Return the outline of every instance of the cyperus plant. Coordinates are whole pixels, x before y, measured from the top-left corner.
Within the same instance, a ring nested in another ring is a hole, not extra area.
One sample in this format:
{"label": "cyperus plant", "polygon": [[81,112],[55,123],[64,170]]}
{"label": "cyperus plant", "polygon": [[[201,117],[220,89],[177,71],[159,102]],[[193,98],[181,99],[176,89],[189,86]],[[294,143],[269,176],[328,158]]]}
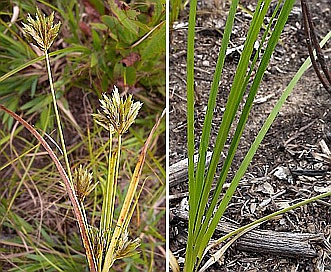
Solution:
{"label": "cyperus plant", "polygon": [[[239,2],[238,0],[232,1],[224,31],[214,76],[209,96],[208,104],[199,144],[198,161],[196,171],[194,165],[194,157],[196,142],[194,127],[194,86],[195,82],[194,73],[194,48],[197,0],[191,0],[190,7],[187,53],[187,136],[188,158],[189,196],[189,211],[188,234],[184,267],[184,272],[205,271],[211,265],[218,260],[221,254],[215,255],[201,267],[205,254],[211,247],[227,240],[237,234],[242,234],[249,229],[278,215],[321,198],[331,195],[331,191],[303,201],[264,217],[234,231],[223,237],[216,243],[210,244],[211,239],[220,220],[224,214],[234,194],[258,147],[294,86],[303,73],[309,66],[309,59],[305,62],[284,92],[267,119],[240,165],[233,178],[229,177],[228,173],[232,164],[259,86],[288,17],[295,2],[294,0],[283,1],[279,0],[265,31],[259,36],[268,10],[271,4],[271,0],[259,0],[257,4],[245,42],[227,101],[221,123],[217,131],[217,136],[212,148],[213,152],[210,164],[207,165],[207,151],[210,145],[213,116],[215,112],[218,91],[221,84],[229,84],[222,79],[222,73],[225,61],[226,53],[229,43]],[[222,167],[215,188],[211,194],[213,183],[215,179],[216,171],[223,152],[227,152],[227,156],[222,162]],[[171,257],[171,265],[174,271],[179,271],[179,264]],[[225,144],[229,138],[231,129],[235,132],[230,140],[229,150],[225,150]],[[260,39],[260,48],[253,54],[254,42]],[[264,48],[264,52],[258,61],[262,46]],[[227,179],[230,183],[229,187],[224,186]],[[330,33],[323,42],[330,38]],[[234,122],[239,115],[238,123]],[[239,105],[244,105],[241,111]],[[230,244],[236,239],[231,239]],[[222,247],[221,252],[226,251]],[[228,243],[225,248],[229,247]]]}
{"label": "cyperus plant", "polygon": [[[137,253],[136,249],[139,245],[139,239],[129,240],[129,224],[138,200],[141,190],[137,192],[138,185],[149,143],[165,112],[164,111],[152,129],[138,157],[136,166],[128,187],[123,203],[116,202],[120,208],[120,215],[115,219],[115,206],[120,159],[122,144],[122,137],[134,122],[142,105],[140,102],[134,102],[131,95],[121,98],[117,88],[115,86],[112,96],[104,94],[100,100],[102,111],[94,115],[95,121],[109,132],[109,138],[107,142],[109,149],[107,176],[106,182],[102,183],[94,183],[91,172],[81,165],[75,169],[72,176],[65,143],[60,116],[57,105],[48,51],[59,31],[61,23],[54,24],[54,13],[47,17],[37,10],[35,20],[29,15],[28,20],[23,29],[28,40],[34,43],[45,55],[47,70],[53,101],[54,110],[56,117],[61,145],[66,166],[66,171],[63,167],[59,159],[48,144],[32,125],[10,110],[0,104],[0,108],[19,122],[33,134],[39,142],[46,150],[55,164],[60,175],[63,184],[69,196],[79,228],[86,254],[90,271],[109,271],[115,260],[131,256]],[[90,227],[84,205],[85,198],[99,185],[101,184],[103,195],[103,202],[99,229]],[[115,134],[117,145],[113,151],[113,134]]]}
{"label": "cyperus plant", "polygon": [[[108,271],[107,268],[111,266],[116,259],[125,257],[125,255],[130,254],[138,245],[138,239],[131,242],[127,240],[127,228],[133,212],[130,208],[138,184],[138,180],[132,180],[129,188],[119,217],[116,224],[113,224],[113,218],[115,206],[115,201],[119,167],[119,161],[121,149],[122,136],[129,128],[135,120],[142,103],[138,102],[133,102],[131,94],[124,100],[119,95],[118,90],[115,86],[113,94],[111,98],[104,94],[102,99],[100,100],[102,111],[93,115],[96,122],[108,131],[109,135],[109,150],[108,169],[107,182],[105,186],[100,225],[99,231],[104,240],[101,251],[105,250],[107,252],[106,256],[99,254],[98,268],[104,267],[103,272]],[[115,132],[117,136],[117,149],[112,153],[112,136]],[[138,172],[133,175],[138,174],[142,170],[137,169]],[[111,229],[114,233],[109,233]]]}

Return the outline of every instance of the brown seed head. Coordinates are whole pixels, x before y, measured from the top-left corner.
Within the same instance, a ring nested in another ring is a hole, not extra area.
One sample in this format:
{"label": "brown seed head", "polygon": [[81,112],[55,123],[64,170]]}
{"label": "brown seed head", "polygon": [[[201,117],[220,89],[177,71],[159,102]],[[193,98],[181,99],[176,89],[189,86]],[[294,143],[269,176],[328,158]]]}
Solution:
{"label": "brown seed head", "polygon": [[90,194],[93,189],[95,188],[98,183],[93,184],[93,177],[92,173],[90,173],[80,165],[78,169],[76,168],[74,172],[73,179],[73,183],[76,194],[78,199],[82,202],[83,202],[86,196]]}

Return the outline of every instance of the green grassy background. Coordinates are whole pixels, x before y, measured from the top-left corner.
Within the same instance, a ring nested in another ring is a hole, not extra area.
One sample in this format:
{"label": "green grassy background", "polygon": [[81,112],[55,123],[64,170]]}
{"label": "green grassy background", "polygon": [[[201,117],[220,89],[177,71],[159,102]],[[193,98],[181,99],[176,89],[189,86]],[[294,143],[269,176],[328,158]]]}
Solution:
{"label": "green grassy background", "polygon": [[[123,197],[143,143],[165,104],[165,2],[160,0],[133,2],[111,8],[106,1],[2,1],[0,5],[0,103],[21,115],[32,124],[44,131],[55,141],[59,142],[55,130],[45,63],[38,51],[26,42],[22,34],[22,23],[29,12],[34,17],[36,6],[46,14],[55,11],[55,22],[62,21],[60,33],[50,51],[53,76],[62,119],[64,123],[64,132],[72,168],[82,164],[93,171],[95,181],[102,181],[106,178],[107,154],[103,145],[107,139],[99,127],[94,124],[90,115],[98,106],[98,99],[104,91],[110,93],[114,84],[118,86],[121,93],[133,93],[134,99],[142,101],[144,105],[134,125],[124,137],[118,194],[120,202]],[[53,165],[47,155],[28,132],[6,115],[1,114],[0,137],[0,271],[86,271],[86,263],[82,245],[71,209],[70,203]],[[138,236],[142,238],[139,255],[115,263],[114,271],[154,271],[165,268],[165,169],[165,122],[157,130],[147,157],[142,180],[147,180],[130,227],[130,235],[134,238]],[[101,206],[101,187],[97,188],[85,201],[90,225],[98,225]],[[11,23],[14,5],[18,7],[19,17]],[[46,138],[60,156],[55,144]]]}

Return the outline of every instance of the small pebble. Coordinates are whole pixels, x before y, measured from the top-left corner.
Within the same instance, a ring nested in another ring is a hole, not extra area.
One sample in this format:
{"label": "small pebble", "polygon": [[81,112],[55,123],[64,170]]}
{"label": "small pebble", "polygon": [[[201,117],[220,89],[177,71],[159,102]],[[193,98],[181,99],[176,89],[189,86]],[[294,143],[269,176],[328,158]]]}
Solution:
{"label": "small pebble", "polygon": [[210,66],[210,62],[208,60],[204,60],[202,63],[203,66],[209,67]]}

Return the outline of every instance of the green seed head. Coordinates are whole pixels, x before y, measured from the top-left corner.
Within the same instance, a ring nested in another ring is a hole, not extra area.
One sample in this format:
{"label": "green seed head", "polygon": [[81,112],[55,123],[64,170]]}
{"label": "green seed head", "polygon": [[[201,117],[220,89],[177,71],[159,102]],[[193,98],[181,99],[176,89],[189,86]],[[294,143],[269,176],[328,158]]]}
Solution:
{"label": "green seed head", "polygon": [[120,97],[116,85],[114,88],[113,95],[109,98],[105,93],[100,100],[102,112],[98,111],[98,113],[93,115],[96,122],[103,127],[111,132],[115,132],[115,131],[119,134],[124,134],[129,128],[135,120],[140,109],[143,103],[139,102],[133,102],[132,95],[130,95],[125,99]]}
{"label": "green seed head", "polygon": [[121,238],[119,241],[118,248],[116,252],[115,253],[115,259],[120,259],[132,256],[136,254],[137,254],[137,250],[136,250],[140,244],[140,238],[136,238],[135,240],[129,240],[128,233],[129,232],[125,231],[122,234]]}
{"label": "green seed head", "polygon": [[54,41],[58,34],[62,22],[58,22],[57,24],[53,25],[54,21],[54,12],[48,17],[41,13],[37,7],[36,16],[34,20],[29,13],[27,20],[27,24],[23,23],[24,35],[29,42],[31,42],[37,46],[43,51],[47,51],[50,47]]}

